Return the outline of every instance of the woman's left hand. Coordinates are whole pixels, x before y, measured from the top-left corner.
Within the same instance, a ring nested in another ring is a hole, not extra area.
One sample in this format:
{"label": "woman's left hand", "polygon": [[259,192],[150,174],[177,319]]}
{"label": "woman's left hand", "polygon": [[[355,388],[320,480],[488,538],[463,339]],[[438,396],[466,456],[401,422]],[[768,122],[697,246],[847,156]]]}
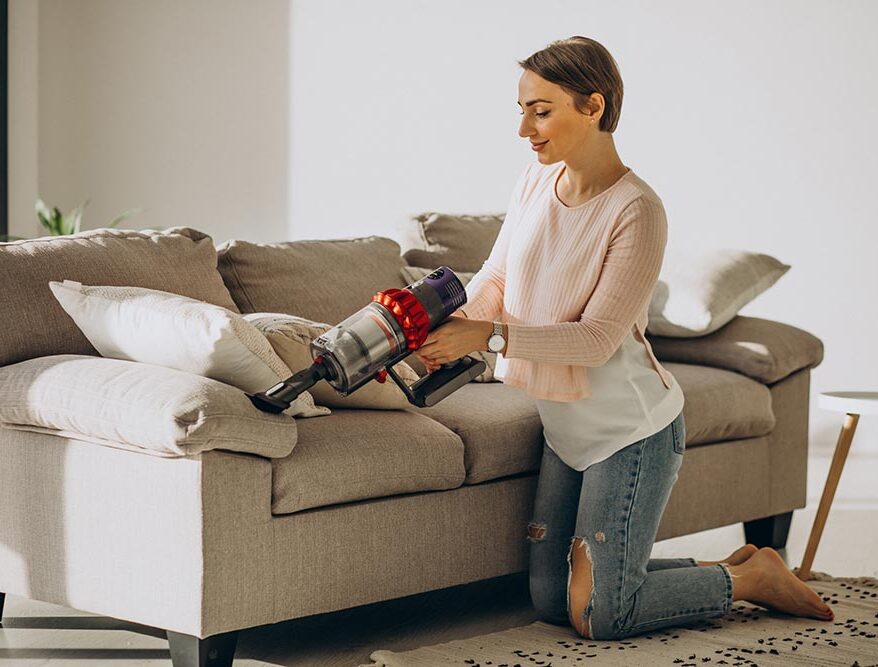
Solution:
{"label": "woman's left hand", "polygon": [[471,320],[461,317],[450,317],[447,321],[429,333],[425,341],[419,349],[413,353],[429,368],[436,367],[442,364],[457,360],[472,352],[485,349],[490,332],[488,328],[493,329],[490,322],[477,320]]}

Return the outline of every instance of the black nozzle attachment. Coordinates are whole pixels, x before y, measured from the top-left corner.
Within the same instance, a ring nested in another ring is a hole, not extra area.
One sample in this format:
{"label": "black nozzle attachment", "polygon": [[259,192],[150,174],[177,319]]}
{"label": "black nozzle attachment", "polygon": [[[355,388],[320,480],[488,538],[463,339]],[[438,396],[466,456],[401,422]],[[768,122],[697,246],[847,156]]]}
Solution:
{"label": "black nozzle attachment", "polygon": [[330,375],[329,369],[322,363],[316,361],[309,368],[301,371],[275,385],[266,391],[247,395],[255,407],[263,411],[278,414],[289,408],[301,393]]}

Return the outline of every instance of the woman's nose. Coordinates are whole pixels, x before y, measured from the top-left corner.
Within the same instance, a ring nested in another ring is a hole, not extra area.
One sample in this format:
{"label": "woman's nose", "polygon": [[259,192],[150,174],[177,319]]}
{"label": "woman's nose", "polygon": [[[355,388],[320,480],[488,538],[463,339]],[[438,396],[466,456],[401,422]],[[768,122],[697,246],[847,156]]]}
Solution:
{"label": "woman's nose", "polygon": [[534,134],[533,130],[529,126],[528,121],[526,116],[523,117],[519,127],[519,131],[518,133],[520,137],[525,138]]}

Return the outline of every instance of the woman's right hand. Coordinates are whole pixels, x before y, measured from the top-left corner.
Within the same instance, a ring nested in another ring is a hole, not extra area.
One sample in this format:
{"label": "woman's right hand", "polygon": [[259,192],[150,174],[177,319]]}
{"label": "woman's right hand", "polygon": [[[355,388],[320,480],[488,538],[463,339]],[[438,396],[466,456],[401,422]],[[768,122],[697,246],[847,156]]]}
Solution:
{"label": "woman's right hand", "polygon": [[439,368],[439,364],[434,364],[419,355],[417,351],[413,353],[425,367],[428,373],[431,373],[438,368]]}
{"label": "woman's right hand", "polygon": [[[413,353],[425,367],[430,374],[441,366],[438,364],[434,364],[425,359],[416,351]],[[449,317],[459,317],[465,319],[467,319],[466,315],[461,314],[459,310],[451,314]]]}

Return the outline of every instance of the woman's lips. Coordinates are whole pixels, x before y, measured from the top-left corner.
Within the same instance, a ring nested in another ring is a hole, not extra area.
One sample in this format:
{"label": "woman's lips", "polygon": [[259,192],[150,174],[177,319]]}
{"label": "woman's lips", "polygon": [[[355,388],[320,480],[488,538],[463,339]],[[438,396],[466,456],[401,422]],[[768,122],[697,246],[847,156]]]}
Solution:
{"label": "woman's lips", "polygon": [[548,139],[547,141],[537,144],[532,143],[532,148],[533,150],[538,152],[542,150],[544,146],[548,143]]}

